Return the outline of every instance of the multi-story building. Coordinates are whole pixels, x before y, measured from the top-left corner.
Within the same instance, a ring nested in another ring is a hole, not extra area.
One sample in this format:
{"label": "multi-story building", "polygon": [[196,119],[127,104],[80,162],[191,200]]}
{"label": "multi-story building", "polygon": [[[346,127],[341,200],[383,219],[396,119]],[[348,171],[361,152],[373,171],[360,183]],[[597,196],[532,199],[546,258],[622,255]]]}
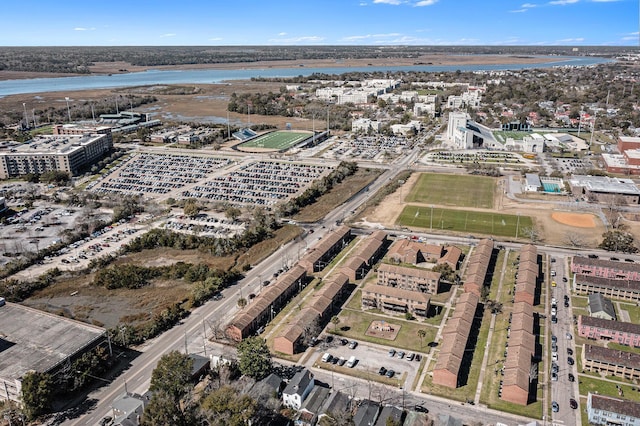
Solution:
{"label": "multi-story building", "polygon": [[436,272],[421,268],[392,265],[384,263],[378,267],[378,284],[385,286],[395,287],[407,290],[417,291],[425,293],[434,294],[438,293],[441,274]]}
{"label": "multi-story building", "polygon": [[640,426],[640,403],[634,401],[618,398],[595,394],[588,393],[587,400],[587,411],[589,424],[600,425],[633,426]]}
{"label": "multi-story building", "polygon": [[575,256],[572,258],[571,271],[575,274],[585,275],[618,280],[633,280],[640,281],[640,264],[592,258],[581,256]]}
{"label": "multi-story building", "polygon": [[573,285],[574,291],[578,293],[595,294],[620,299],[634,301],[640,301],[640,281],[625,279],[613,279],[600,277],[589,275],[575,274],[573,280]]}
{"label": "multi-story building", "polygon": [[4,149],[0,150],[0,179],[12,178],[28,174],[40,174],[50,171],[63,171],[75,176],[83,168],[95,163],[113,148],[110,134],[103,134],[60,135],[48,136],[40,136],[26,143],[10,143],[3,146]]}
{"label": "multi-story building", "polygon": [[592,345],[584,344],[581,356],[583,369],[587,371],[619,377],[625,378],[629,380],[635,380],[640,379],[640,354]]}
{"label": "multi-story building", "polygon": [[626,322],[613,321],[581,315],[578,318],[578,334],[582,337],[597,340],[606,340],[629,346],[640,347],[640,325]]}
{"label": "multi-story building", "polygon": [[422,292],[407,290],[374,284],[369,284],[362,289],[362,309],[379,309],[384,312],[395,313],[409,313],[416,316],[423,317],[427,316],[430,303],[430,298],[428,294]]}
{"label": "multi-story building", "polygon": [[590,201],[607,202],[620,202],[628,204],[636,205],[640,203],[640,191],[633,180],[614,177],[600,176],[573,175],[569,181],[572,192],[575,196],[583,197]]}

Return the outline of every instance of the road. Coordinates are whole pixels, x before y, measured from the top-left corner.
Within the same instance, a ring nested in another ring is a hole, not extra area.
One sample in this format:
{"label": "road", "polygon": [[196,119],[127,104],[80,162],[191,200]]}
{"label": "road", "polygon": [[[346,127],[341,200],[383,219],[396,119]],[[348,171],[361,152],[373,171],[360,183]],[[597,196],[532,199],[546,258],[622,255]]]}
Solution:
{"label": "road", "polygon": [[[131,362],[131,366],[112,383],[91,393],[88,398],[96,401],[95,406],[88,412],[76,418],[63,421],[62,425],[96,425],[105,415],[112,415],[110,404],[116,397],[124,392],[125,384],[129,392],[142,393],[148,389],[152,371],[162,355],[173,350],[184,351],[185,347],[192,353],[209,354],[213,352],[219,354],[232,353],[233,349],[210,342],[205,334],[214,326],[222,326],[236,313],[238,299],[252,293],[259,293],[262,281],[269,278],[286,263],[294,263],[318,238],[322,238],[334,227],[336,222],[343,222],[382,187],[386,185],[415,161],[419,152],[416,148],[411,154],[398,159],[373,183],[327,215],[323,220],[305,228],[313,228],[314,232],[283,246],[265,260],[248,271],[245,278],[232,287],[223,291],[223,299],[209,302],[193,311],[183,322],[137,349],[143,353]],[[513,416],[479,407],[460,404],[435,397],[395,389],[395,398],[404,396],[406,405],[410,401],[425,401],[441,412],[454,414],[464,418],[500,419],[504,424],[515,424]],[[567,395],[577,395],[577,383],[570,387],[573,393],[561,392],[569,382],[560,381],[552,387],[552,398],[562,399],[557,423],[580,424],[576,421],[578,410],[569,410]],[[430,242],[467,244],[474,243],[475,239],[471,238],[421,233],[411,233],[424,237]],[[557,257],[556,267],[561,278],[560,266],[564,261],[564,257],[576,254],[573,249],[538,246],[539,250]],[[572,318],[567,308],[558,313],[558,325],[553,329],[559,338],[564,336],[563,328],[570,329],[568,321]],[[567,380],[566,345],[571,343],[563,342],[561,349],[563,356],[562,376]],[[341,378],[348,386],[364,386],[357,379]],[[560,305],[568,287],[564,285],[556,290]],[[516,250],[522,247],[521,243],[506,242],[500,244]],[[586,251],[580,250],[581,255],[591,253],[602,255],[607,253],[599,250]],[[402,233],[396,229],[387,229],[391,233]],[[629,256],[637,260],[639,256]]]}

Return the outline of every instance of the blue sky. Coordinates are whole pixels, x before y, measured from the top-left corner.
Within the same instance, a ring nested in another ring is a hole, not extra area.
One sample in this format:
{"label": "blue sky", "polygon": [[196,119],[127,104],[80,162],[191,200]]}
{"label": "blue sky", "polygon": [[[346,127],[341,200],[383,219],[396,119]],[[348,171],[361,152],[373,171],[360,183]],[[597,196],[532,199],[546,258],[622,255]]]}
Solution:
{"label": "blue sky", "polygon": [[0,33],[0,46],[95,45],[578,45],[616,45],[639,46],[639,0],[529,0],[525,1],[501,0],[129,0],[32,0],[12,1],[4,0],[0,6],[2,26]]}

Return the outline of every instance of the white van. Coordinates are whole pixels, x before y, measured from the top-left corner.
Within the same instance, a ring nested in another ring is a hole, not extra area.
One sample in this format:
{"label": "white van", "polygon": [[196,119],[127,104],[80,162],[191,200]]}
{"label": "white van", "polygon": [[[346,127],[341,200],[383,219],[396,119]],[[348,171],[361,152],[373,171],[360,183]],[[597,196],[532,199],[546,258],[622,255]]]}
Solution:
{"label": "white van", "polygon": [[347,367],[352,368],[354,367],[358,360],[357,360],[355,356],[351,356],[347,362]]}
{"label": "white van", "polygon": [[328,353],[325,353],[322,358],[322,362],[328,362],[332,359],[332,355]]}

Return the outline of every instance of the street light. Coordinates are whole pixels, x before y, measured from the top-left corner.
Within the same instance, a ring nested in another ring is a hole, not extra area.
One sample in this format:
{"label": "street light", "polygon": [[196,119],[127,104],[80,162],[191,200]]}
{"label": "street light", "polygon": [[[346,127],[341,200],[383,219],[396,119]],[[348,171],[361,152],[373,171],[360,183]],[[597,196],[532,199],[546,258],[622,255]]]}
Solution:
{"label": "street light", "polygon": [[65,97],[67,107],[68,115],[68,121],[71,122],[70,110],[69,103],[69,97]]}

